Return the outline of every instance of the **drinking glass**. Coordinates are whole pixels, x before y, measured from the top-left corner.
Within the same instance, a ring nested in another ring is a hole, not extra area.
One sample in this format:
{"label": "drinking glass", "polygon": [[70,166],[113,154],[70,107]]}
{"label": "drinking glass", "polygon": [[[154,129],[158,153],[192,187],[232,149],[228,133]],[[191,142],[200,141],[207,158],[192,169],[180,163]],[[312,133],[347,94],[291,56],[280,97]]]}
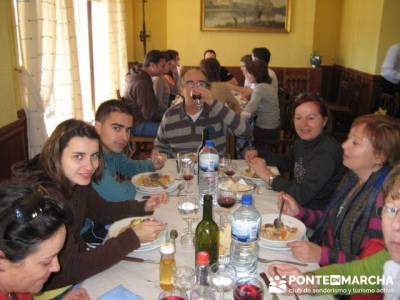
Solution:
{"label": "drinking glass", "polygon": [[[231,225],[230,216],[226,214],[220,214],[219,229],[219,253],[220,259],[229,259],[230,250],[231,236]],[[227,263],[229,262],[228,260]]]}
{"label": "drinking glass", "polygon": [[231,161],[231,159],[230,154],[224,154],[224,155],[220,157],[219,168],[219,170],[220,176],[224,176],[225,168],[226,166],[230,165]]}
{"label": "drinking glass", "polygon": [[183,178],[185,182],[185,185],[184,194],[192,194],[193,192],[191,188],[193,180],[194,174],[194,164],[192,161],[184,160],[186,161],[182,161],[181,168],[181,175]]}
{"label": "drinking glass", "polygon": [[187,300],[187,298],[185,294],[181,291],[177,289],[175,289],[171,291],[162,291],[158,297],[159,300]]}
{"label": "drinking glass", "polygon": [[178,201],[178,211],[182,216],[182,217],[187,223],[187,229],[184,230],[182,235],[181,238],[181,244],[184,246],[192,247],[194,245],[193,240],[194,238],[194,234],[192,230],[192,221],[197,218],[198,208],[197,197],[183,197],[185,198],[180,198]]}
{"label": "drinking glass", "polygon": [[188,291],[190,291],[193,287],[196,281],[196,278],[194,269],[190,267],[186,266],[180,266],[176,268],[174,275],[174,287],[182,291],[186,296]]}
{"label": "drinking glass", "polygon": [[195,154],[193,152],[183,151],[184,152],[179,152],[177,155],[177,170],[180,178],[183,178],[182,169],[183,164],[191,162],[194,166],[195,161],[194,163]]}
{"label": "drinking glass", "polygon": [[253,277],[242,277],[236,281],[235,286],[233,293],[234,300],[262,300],[263,298],[263,288],[262,284],[257,278]]}
{"label": "drinking glass", "polygon": [[215,288],[220,294],[220,299],[224,300],[224,292],[231,290],[234,286],[236,277],[236,273],[234,269],[231,265],[227,264],[220,263],[216,263],[211,266],[209,270],[210,282],[211,286]]}

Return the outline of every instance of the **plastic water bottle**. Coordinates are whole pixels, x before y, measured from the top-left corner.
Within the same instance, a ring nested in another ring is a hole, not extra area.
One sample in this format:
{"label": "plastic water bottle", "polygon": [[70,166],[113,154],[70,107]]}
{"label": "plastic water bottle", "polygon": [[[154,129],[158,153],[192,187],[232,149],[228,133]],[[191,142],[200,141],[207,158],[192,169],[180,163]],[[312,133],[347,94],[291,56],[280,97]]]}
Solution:
{"label": "plastic water bottle", "polygon": [[256,274],[257,270],[258,247],[258,243],[261,221],[261,215],[252,204],[253,200],[252,195],[243,195],[241,201],[241,205],[232,215],[231,247],[230,250],[230,261],[235,269],[238,277],[243,277]]}
{"label": "plastic water bottle", "polygon": [[199,152],[199,195],[200,203],[203,204],[203,199],[206,194],[212,195],[213,200],[213,204],[216,205],[217,203],[218,179],[219,156],[214,143],[212,140],[206,140],[206,146]]}

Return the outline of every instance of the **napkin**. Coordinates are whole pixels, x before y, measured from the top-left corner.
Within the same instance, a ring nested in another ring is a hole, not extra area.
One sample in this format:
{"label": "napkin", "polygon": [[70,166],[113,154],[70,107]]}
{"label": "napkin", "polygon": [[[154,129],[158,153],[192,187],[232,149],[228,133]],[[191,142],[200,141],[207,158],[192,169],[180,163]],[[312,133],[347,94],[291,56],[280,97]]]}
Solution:
{"label": "napkin", "polygon": [[136,294],[135,294],[126,288],[122,285],[119,285],[107,292],[97,299],[100,300],[118,300],[122,299],[127,300],[144,300],[144,298]]}

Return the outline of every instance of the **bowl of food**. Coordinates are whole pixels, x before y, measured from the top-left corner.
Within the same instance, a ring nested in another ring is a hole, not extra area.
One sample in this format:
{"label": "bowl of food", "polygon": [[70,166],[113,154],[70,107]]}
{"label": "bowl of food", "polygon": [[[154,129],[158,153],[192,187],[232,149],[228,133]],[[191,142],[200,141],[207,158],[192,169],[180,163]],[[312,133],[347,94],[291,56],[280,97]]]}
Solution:
{"label": "bowl of food", "polygon": [[219,178],[218,187],[220,191],[220,194],[228,194],[223,192],[229,192],[233,194],[236,200],[236,201],[240,201],[241,197],[245,194],[249,194],[253,193],[256,187],[256,185],[250,180],[244,178],[238,177],[221,177],[223,178]]}
{"label": "bowl of food", "polygon": [[300,240],[305,236],[306,232],[306,226],[299,220],[293,217],[286,215],[281,215],[281,221],[283,222],[283,226],[277,229],[274,225],[274,220],[278,217],[278,213],[275,214],[266,214],[262,215],[262,223],[260,231],[260,235],[259,246],[267,248],[287,248],[287,243],[298,240]]}

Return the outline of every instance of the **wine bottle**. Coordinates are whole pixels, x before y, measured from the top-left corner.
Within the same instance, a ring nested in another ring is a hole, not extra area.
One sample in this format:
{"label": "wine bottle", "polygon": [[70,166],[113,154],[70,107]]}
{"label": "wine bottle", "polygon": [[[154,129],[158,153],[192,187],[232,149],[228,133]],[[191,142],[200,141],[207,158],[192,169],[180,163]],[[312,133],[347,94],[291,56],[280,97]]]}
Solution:
{"label": "wine bottle", "polygon": [[[205,146],[206,144],[206,140],[210,139],[209,138],[208,128],[206,127],[204,127],[202,131],[202,138],[201,143],[197,149],[197,160],[199,163],[199,155],[201,151]],[[199,175],[197,178],[198,182],[197,182],[199,185]]]}
{"label": "wine bottle", "polygon": [[208,252],[210,259],[210,266],[218,261],[218,255],[219,229],[217,225],[214,221],[212,215],[212,206],[213,200],[211,195],[208,194],[204,196],[203,211],[203,217],[200,223],[197,225],[195,233],[195,247],[196,257],[198,252],[203,251]]}

